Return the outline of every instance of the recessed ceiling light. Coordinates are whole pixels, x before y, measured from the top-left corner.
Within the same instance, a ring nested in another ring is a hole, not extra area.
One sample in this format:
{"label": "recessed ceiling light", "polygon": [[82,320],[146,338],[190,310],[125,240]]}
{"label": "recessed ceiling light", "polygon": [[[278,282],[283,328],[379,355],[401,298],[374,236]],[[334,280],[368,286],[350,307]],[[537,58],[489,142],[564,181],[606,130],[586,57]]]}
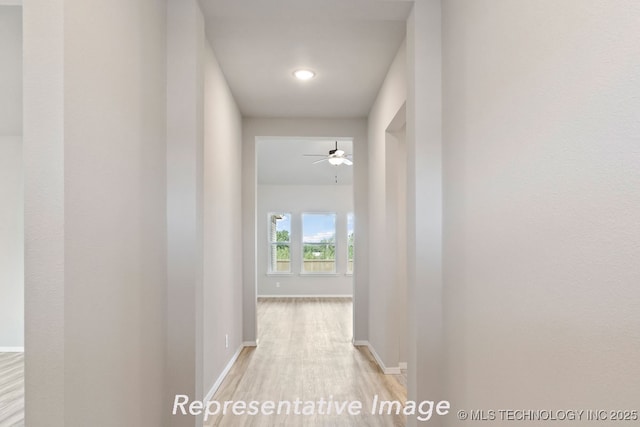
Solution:
{"label": "recessed ceiling light", "polygon": [[302,80],[307,80],[311,79],[315,77],[315,72],[312,71],[307,69],[298,69],[300,70],[296,70],[293,74],[297,79]]}

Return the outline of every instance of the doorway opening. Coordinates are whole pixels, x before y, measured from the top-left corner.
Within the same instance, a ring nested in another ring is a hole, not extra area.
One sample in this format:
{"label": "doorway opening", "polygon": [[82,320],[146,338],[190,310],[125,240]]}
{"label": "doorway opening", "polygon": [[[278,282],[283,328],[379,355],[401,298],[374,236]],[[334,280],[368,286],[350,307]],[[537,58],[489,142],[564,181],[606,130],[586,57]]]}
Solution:
{"label": "doorway opening", "polygon": [[386,129],[385,142],[385,151],[386,225],[386,244],[389,249],[387,263],[387,280],[394,285],[396,320],[395,324],[398,350],[399,367],[406,386],[408,351],[408,327],[409,323],[408,312],[408,272],[407,255],[408,251],[407,218],[407,176],[408,164],[406,144],[406,102],[400,108]]}
{"label": "doorway opening", "polygon": [[[348,301],[349,318],[352,318],[354,287],[353,283],[355,242],[355,222],[353,172],[357,160],[353,158],[353,137],[257,137],[256,142],[256,272],[257,339],[261,338],[260,312],[269,300],[321,301],[325,300]],[[352,341],[353,325],[351,321],[347,340]]]}

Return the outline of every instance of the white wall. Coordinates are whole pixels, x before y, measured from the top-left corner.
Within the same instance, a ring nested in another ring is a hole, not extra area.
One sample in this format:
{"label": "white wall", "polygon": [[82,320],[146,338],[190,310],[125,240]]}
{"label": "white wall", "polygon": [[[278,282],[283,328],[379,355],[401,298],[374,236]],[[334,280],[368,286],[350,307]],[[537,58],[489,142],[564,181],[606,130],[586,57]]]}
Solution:
{"label": "white wall", "polygon": [[[204,124],[204,250],[203,327],[204,391],[206,395],[227,364],[242,344],[242,212],[241,197],[242,175],[242,119],[237,106],[211,48],[207,42],[205,49],[204,66]],[[229,335],[229,347],[225,347],[225,334]]]}
{"label": "white wall", "polygon": [[[408,71],[406,144],[407,154],[407,223],[408,313],[409,317],[408,328],[408,398],[419,401],[449,399],[442,387],[443,368],[442,247],[442,218],[442,85],[441,0],[425,0],[416,3],[407,23],[407,67]],[[442,425],[443,419],[437,417],[429,422],[434,426]],[[408,417],[408,426],[418,425],[415,417]]]}
{"label": "white wall", "polygon": [[31,0],[23,7],[24,91],[24,127],[23,154],[24,158],[25,238],[25,362],[25,425],[65,426],[65,374],[64,357],[65,329],[64,310],[65,300],[64,192],[64,4],[62,0]]}
{"label": "white wall", "polygon": [[[354,293],[352,275],[346,276],[347,258],[347,214],[353,211],[353,187],[349,185],[337,185],[329,186],[319,185],[307,186],[285,185],[259,185],[258,189],[257,232],[258,251],[257,292],[258,296],[267,295],[313,295],[350,296]],[[300,274],[302,246],[301,242],[302,234],[301,214],[305,213],[336,212],[336,274],[325,276]],[[286,212],[292,214],[291,274],[285,275],[280,274],[268,275],[269,257],[269,228],[268,219],[269,213]]]}
{"label": "white wall", "polygon": [[[81,426],[94,424],[97,418],[105,425],[198,425],[193,417],[169,418],[171,392],[202,398],[241,342],[240,211],[241,119],[211,52],[205,49],[204,24],[197,2],[174,1],[169,4],[169,22],[165,1],[147,0],[133,4],[122,1],[105,3],[45,0],[31,0],[25,7],[25,141],[27,326],[26,419],[28,425]],[[232,249],[219,258],[214,248],[202,248],[205,231]],[[231,348],[225,351],[221,331],[229,332]],[[217,218],[234,216],[223,230]],[[222,298],[205,311],[205,301]],[[205,273],[202,260],[213,260]]]}
{"label": "white wall", "polygon": [[70,427],[92,425],[98,420],[105,425],[162,425],[166,408],[164,400],[164,357],[166,272],[165,173],[166,162],[165,127],[165,2],[157,0],[101,2],[34,0],[25,3],[25,136],[26,312],[26,424]]}
{"label": "white wall", "polygon": [[[376,309],[369,312],[369,341],[387,368],[397,368],[400,362],[407,362],[400,359],[400,330],[406,325],[399,320],[406,314],[401,309],[400,296],[405,287],[397,282],[398,224],[397,216],[388,211],[389,201],[397,202],[398,191],[396,177],[400,174],[406,174],[406,167],[400,167],[389,161],[397,152],[389,152],[395,145],[387,140],[394,137],[388,135],[388,131],[394,119],[403,108],[407,93],[406,42],[399,49],[369,114],[368,125],[369,147],[369,230],[369,304]],[[388,189],[387,184],[396,183]]]}
{"label": "white wall", "polygon": [[0,68],[0,136],[13,136],[22,135],[22,16],[22,11],[20,6],[4,6],[0,2],[0,56],[2,60]]}
{"label": "white wall", "polygon": [[22,162],[22,12],[20,7],[10,6],[0,6],[0,57],[2,61],[0,67],[0,349],[18,349],[24,346],[24,255],[23,173]]}
{"label": "white wall", "polygon": [[[173,0],[168,2],[167,33],[167,173],[167,269],[168,273],[167,310],[167,406],[176,393],[186,394],[195,399],[204,399],[203,370],[203,190],[204,112],[204,19],[196,0]],[[170,426],[194,426],[202,423],[189,416],[171,416]]]}
{"label": "white wall", "polygon": [[[168,396],[187,393],[193,399],[205,399],[225,368],[242,344],[242,257],[241,200],[242,166],[241,116],[214,54],[205,37],[203,15],[196,0],[176,0],[169,3],[168,74],[168,156],[167,161],[168,173],[169,287],[167,352],[168,356]],[[171,426],[201,425],[200,418],[180,415],[171,417]],[[229,347],[225,345],[229,335]]]}
{"label": "white wall", "polygon": [[[408,359],[408,316],[407,311],[408,307],[407,292],[408,287],[407,274],[407,213],[406,194],[407,180],[406,167],[407,163],[406,148],[406,112],[404,108],[393,120],[401,123],[394,124],[392,132],[387,132],[386,143],[387,152],[386,157],[386,187],[387,191],[386,210],[386,236],[387,246],[393,249],[388,252],[388,259],[390,278],[394,288],[395,301],[397,305],[396,312],[395,334],[397,335],[399,364],[406,364]],[[395,128],[402,125],[400,129]]]}
{"label": "white wall", "polygon": [[[256,311],[257,281],[256,261],[257,257],[257,220],[256,138],[274,136],[313,137],[352,137],[354,153],[354,210],[356,218],[355,231],[358,247],[367,247],[368,243],[367,237],[368,219],[367,214],[368,196],[367,135],[365,119],[270,119],[244,118],[243,123],[243,185],[242,189],[243,199],[243,257],[244,261],[243,280],[243,314],[244,340],[256,342],[257,334]],[[363,251],[355,251],[354,290],[354,340],[368,340],[368,258]]]}
{"label": "white wall", "polygon": [[163,417],[163,393],[166,260],[165,201],[166,193],[165,108],[165,1],[144,0],[135,4],[124,0],[105,3],[77,1],[64,2],[64,60],[65,289],[65,426],[89,425],[97,419],[108,425],[147,424],[160,425]]}
{"label": "white wall", "polygon": [[[488,0],[472,1],[450,0],[443,6],[445,227],[444,300],[447,347],[447,395],[457,408],[571,408],[636,409],[640,392],[640,263],[640,44],[638,40],[640,5],[637,1],[551,0],[520,2]],[[447,425],[458,425],[451,416]],[[585,425],[584,421],[564,425]]]}
{"label": "white wall", "polygon": [[18,349],[24,346],[24,231],[23,196],[22,138],[18,137],[0,136],[0,351],[10,349]]}

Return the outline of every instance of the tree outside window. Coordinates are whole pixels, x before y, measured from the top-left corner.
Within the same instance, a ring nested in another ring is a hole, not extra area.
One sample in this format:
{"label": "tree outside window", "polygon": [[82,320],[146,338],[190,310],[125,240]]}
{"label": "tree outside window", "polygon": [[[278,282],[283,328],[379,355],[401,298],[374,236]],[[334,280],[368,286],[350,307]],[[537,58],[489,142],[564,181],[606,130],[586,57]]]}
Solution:
{"label": "tree outside window", "polygon": [[291,233],[291,214],[287,213],[271,213],[269,216],[269,229],[270,251],[270,267],[269,271],[272,273],[287,273],[291,272],[291,259],[290,255]]}
{"label": "tree outside window", "polygon": [[302,213],[303,239],[303,259],[302,272],[319,274],[336,272],[335,243],[336,237],[336,213]]}

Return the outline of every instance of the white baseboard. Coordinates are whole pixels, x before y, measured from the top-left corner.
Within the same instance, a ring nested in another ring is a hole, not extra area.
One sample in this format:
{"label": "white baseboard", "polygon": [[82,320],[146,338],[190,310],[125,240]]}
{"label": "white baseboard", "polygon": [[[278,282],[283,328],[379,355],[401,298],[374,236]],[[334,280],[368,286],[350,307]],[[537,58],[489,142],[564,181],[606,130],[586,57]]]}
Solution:
{"label": "white baseboard", "polygon": [[342,294],[342,295],[335,294],[309,295],[305,294],[301,295],[294,295],[288,294],[286,295],[257,295],[257,298],[264,298],[268,299],[277,298],[352,298],[353,296],[348,294],[346,295]]}
{"label": "white baseboard", "polygon": [[24,347],[0,347],[0,353],[23,353],[24,351]]}
{"label": "white baseboard", "polygon": [[407,362],[399,362],[398,367],[402,370],[407,370]]}
{"label": "white baseboard", "polygon": [[246,341],[241,345],[244,347],[257,347],[258,343],[257,341]]}
{"label": "white baseboard", "polygon": [[369,345],[368,341],[364,340],[353,340],[353,345],[356,346],[364,346],[368,347]]}
{"label": "white baseboard", "polygon": [[400,367],[387,367],[382,360],[375,350],[373,346],[367,341],[354,341],[354,345],[359,346],[367,346],[369,350],[373,356],[376,362],[385,375],[400,375],[401,371]]}
{"label": "white baseboard", "polygon": [[241,352],[245,346],[244,342],[239,347],[227,364],[205,397],[204,400],[205,403],[210,401],[219,388],[226,377],[239,356]]}

